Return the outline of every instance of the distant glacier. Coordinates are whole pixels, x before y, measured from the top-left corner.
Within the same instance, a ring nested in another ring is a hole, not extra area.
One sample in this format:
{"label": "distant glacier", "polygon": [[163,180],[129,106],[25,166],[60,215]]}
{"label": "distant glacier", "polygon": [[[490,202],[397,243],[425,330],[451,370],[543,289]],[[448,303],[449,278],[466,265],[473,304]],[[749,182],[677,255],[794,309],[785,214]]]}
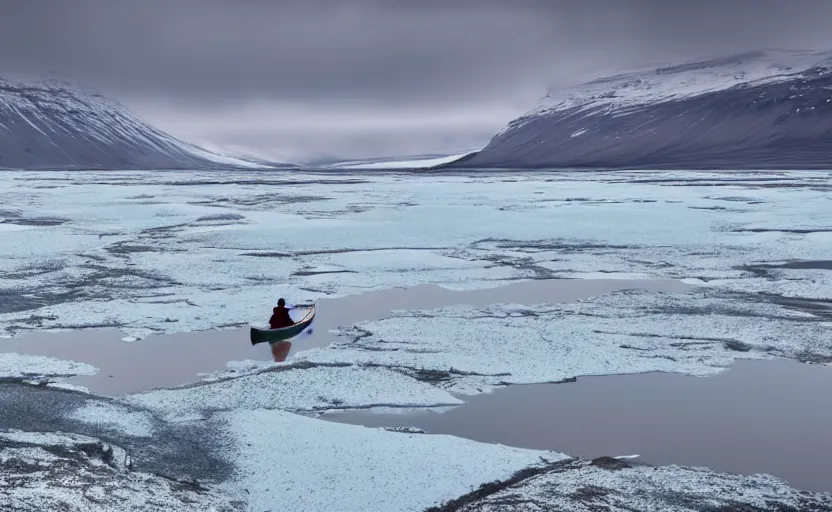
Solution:
{"label": "distant glacier", "polygon": [[268,163],[217,154],[182,141],[140,120],[122,105],[95,92],[86,90],[74,84],[60,81],[43,81],[18,83],[0,79],[0,169],[210,169],[267,167]]}
{"label": "distant glacier", "polygon": [[594,80],[569,89],[550,91],[538,107],[511,122],[478,153],[443,166],[449,168],[584,168],[701,170],[832,169],[832,52],[767,50],[698,62],[627,73]]}

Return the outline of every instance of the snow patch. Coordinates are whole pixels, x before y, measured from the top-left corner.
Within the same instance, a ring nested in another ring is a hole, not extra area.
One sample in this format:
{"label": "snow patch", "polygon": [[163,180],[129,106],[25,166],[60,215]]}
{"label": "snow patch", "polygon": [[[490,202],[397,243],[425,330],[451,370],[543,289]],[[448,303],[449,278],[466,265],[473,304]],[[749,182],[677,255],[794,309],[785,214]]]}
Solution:
{"label": "snow patch", "polygon": [[346,169],[387,169],[391,170],[400,169],[414,169],[427,168],[450,163],[477,152],[475,151],[469,151],[469,152],[446,156],[422,159],[374,161],[370,162],[342,162],[330,165],[331,168]]}
{"label": "snow patch", "polygon": [[168,416],[180,416],[190,411],[201,412],[219,410],[244,409],[279,409],[297,411],[316,411],[343,408],[359,408],[390,405],[406,407],[418,407],[460,405],[462,401],[446,392],[396,372],[382,368],[364,368],[356,366],[338,367],[322,366],[302,369],[286,369],[278,367],[268,370],[219,381],[176,389],[166,389],[128,396],[123,399],[127,403],[149,409]]}
{"label": "snow patch", "polygon": [[558,453],[519,449],[470,441],[450,436],[392,432],[327,422],[278,411],[255,410],[251,411],[232,411],[218,415],[233,443],[227,456],[236,463],[237,471],[233,482],[224,486],[226,490],[247,499],[250,510],[290,510],[298,512],[328,510],[378,510],[419,511],[468,492],[483,483],[508,477],[520,469],[541,464],[541,460],[557,461],[566,457]]}
{"label": "snow patch", "polygon": [[114,430],[127,435],[137,437],[152,437],[154,430],[153,421],[148,413],[133,411],[125,407],[115,404],[99,402],[87,402],[84,406],[75,410],[67,417],[70,419]]}
{"label": "snow patch", "polygon": [[67,361],[45,356],[0,352],[0,378],[65,377],[69,377],[81,375],[95,375],[99,369],[89,364],[71,361]]}

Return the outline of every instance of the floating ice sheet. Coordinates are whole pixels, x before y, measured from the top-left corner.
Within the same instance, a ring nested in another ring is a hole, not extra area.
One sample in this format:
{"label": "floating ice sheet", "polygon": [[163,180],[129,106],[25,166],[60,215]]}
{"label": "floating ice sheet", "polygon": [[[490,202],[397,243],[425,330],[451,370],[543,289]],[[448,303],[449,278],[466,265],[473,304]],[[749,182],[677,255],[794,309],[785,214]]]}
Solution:
{"label": "floating ice sheet", "polygon": [[0,378],[45,378],[50,379],[83,375],[94,375],[99,370],[90,364],[61,360],[56,358],[43,356],[0,352]]}
{"label": "floating ice sheet", "polygon": [[25,330],[114,326],[137,338],[152,333],[192,331],[259,321],[276,294],[297,302],[375,289],[433,283],[456,289],[475,289],[528,278],[623,276],[698,279],[724,289],[773,292],[822,298],[831,297],[828,269],[784,269],[761,280],[752,265],[797,260],[822,260],[832,253],[832,212],[827,205],[832,179],[828,173],[533,173],[529,172],[432,175],[381,174],[345,176],[308,173],[239,172],[95,173],[91,172],[7,173],[0,176],[0,226],[18,226],[0,230],[0,334],[11,335]]}
{"label": "floating ice sheet", "polygon": [[156,390],[126,397],[128,403],[150,409],[167,417],[177,417],[195,411],[201,412],[239,408],[250,409],[277,409],[301,411],[389,406],[404,407],[421,407],[459,405],[462,401],[446,392],[396,372],[381,368],[365,368],[353,366],[319,366],[315,367],[276,367],[272,369],[176,389]]}
{"label": "floating ice sheet", "polygon": [[345,363],[386,366],[456,393],[474,394],[504,384],[552,382],[579,376],[666,371],[702,376],[720,372],[738,358],[765,358],[779,355],[804,360],[832,360],[832,344],[828,335],[831,324],[809,314],[761,301],[749,301],[738,295],[725,296],[709,289],[686,294],[654,293],[639,290],[619,292],[576,303],[535,306],[497,305],[484,308],[457,306],[439,309],[396,312],[391,318],[363,323],[342,332],[341,340],[332,346],[298,354],[301,359],[319,363]]}

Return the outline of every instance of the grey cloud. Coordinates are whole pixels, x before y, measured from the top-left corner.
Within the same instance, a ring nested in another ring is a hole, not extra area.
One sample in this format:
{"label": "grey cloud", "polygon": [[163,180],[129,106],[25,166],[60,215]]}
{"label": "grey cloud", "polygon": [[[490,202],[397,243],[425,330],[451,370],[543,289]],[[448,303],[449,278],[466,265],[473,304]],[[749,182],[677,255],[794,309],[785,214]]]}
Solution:
{"label": "grey cloud", "polygon": [[[769,47],[831,47],[832,37],[826,25],[832,17],[832,3],[825,0],[688,0],[471,0],[443,1],[319,0],[293,1],[241,0],[0,0],[0,74],[61,75],[100,89],[162,125],[217,142],[245,139],[239,131],[223,135],[222,122],[228,123],[227,109],[250,109],[252,103],[272,104],[265,112],[309,111],[327,133],[327,110],[331,106],[333,126],[348,126],[350,116],[377,117],[371,130],[362,119],[365,135],[355,134],[351,152],[384,153],[394,147],[421,146],[416,140],[406,142],[408,128],[396,127],[387,143],[381,134],[398,111],[403,117],[414,111],[465,114],[477,109],[492,113],[454,127],[471,135],[425,136],[421,121],[413,121],[413,137],[423,137],[425,150],[456,150],[468,140],[488,141],[482,134],[499,128],[509,117],[530,107],[549,85],[570,84],[587,76],[642,63]],[[291,139],[295,150],[333,143],[289,131],[295,121],[285,116],[258,123],[248,133],[253,141]],[[451,129],[439,119],[436,133]],[[218,106],[224,113],[210,114]]]}

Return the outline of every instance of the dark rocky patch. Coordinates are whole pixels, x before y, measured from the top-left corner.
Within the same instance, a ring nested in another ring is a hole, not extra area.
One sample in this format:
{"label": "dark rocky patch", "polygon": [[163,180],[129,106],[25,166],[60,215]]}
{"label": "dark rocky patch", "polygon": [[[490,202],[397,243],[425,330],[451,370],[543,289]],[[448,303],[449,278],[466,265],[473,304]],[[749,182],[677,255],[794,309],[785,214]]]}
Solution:
{"label": "dark rocky patch", "polygon": [[641,246],[633,245],[625,245],[603,244],[591,242],[577,242],[573,240],[556,239],[546,240],[520,240],[489,238],[474,241],[469,247],[476,249],[486,249],[492,246],[497,249],[524,250],[531,252],[557,251],[567,254],[580,253],[595,250],[620,250],[637,249]]}
{"label": "dark rocky patch", "polygon": [[[766,512],[765,510],[752,505],[744,504],[731,504],[717,507],[709,510],[708,512]],[[795,509],[790,507],[788,508],[795,512],[799,512]],[[780,509],[784,512],[788,512],[788,509]]]}
{"label": "dark rocky patch", "polygon": [[7,313],[15,313],[38,309],[45,306],[57,304],[77,299],[81,295],[79,291],[47,292],[43,291],[35,292],[33,297],[33,290],[0,290],[0,314]]}
{"label": "dark rocky patch", "polygon": [[20,280],[55,272],[62,270],[66,267],[62,261],[53,261],[42,262],[40,265],[32,265],[23,267],[11,272],[6,272],[2,274],[2,278],[6,280]]}
{"label": "dark rocky patch", "polygon": [[104,247],[104,250],[115,256],[127,256],[134,253],[155,252],[163,252],[161,248],[148,245],[143,245],[125,241],[117,242]]}
{"label": "dark rocky patch", "polygon": [[0,509],[11,511],[53,510],[63,512],[80,512],[93,509],[104,511],[128,510],[143,511],[174,510],[191,511],[212,510],[223,512],[242,510],[244,505],[220,496],[207,487],[194,480],[174,479],[151,473],[134,471],[131,456],[119,447],[120,459],[114,460],[115,447],[97,440],[88,441],[74,438],[61,441],[43,439],[43,443],[0,440],[0,481],[5,482],[0,488]]}
{"label": "dark rocky patch", "polygon": [[803,351],[796,354],[795,357],[798,361],[805,363],[822,364],[832,364],[832,356],[820,354],[813,353],[808,351]]}
{"label": "dark rocky patch", "polygon": [[408,373],[418,380],[432,384],[450,381],[452,379],[450,371],[423,369],[418,369],[416,370],[412,370]]}
{"label": "dark rocky patch", "polygon": [[[680,307],[670,305],[666,307],[662,306],[652,307],[645,311],[650,313],[696,315],[700,316],[716,314],[739,317],[757,317],[807,323],[822,321],[822,319],[803,318],[797,319],[791,316],[763,314],[750,310],[715,304],[705,304]],[[807,302],[811,303],[818,302],[805,299],[789,299],[771,294],[759,293],[749,293],[720,290],[703,290],[702,292],[706,298],[717,298],[735,300],[737,304],[750,303],[771,303],[782,306],[787,307],[791,304],[795,310],[808,311],[800,307],[808,307]],[[625,294],[638,294],[643,292],[626,290],[616,293]],[[714,341],[724,341],[720,339]],[[828,302],[832,305],[832,301]]]}
{"label": "dark rocky patch", "polygon": [[356,271],[348,270],[331,270],[329,271],[298,271],[291,274],[292,276],[301,277],[305,277],[318,275],[329,274],[356,273]]}
{"label": "dark rocky patch", "polygon": [[[826,299],[815,299],[796,297],[787,297],[780,295],[761,293],[757,295],[761,301],[765,301],[782,306],[788,309],[811,314],[817,317],[817,321],[827,321],[832,320],[832,300]],[[811,319],[806,319],[802,321],[814,321]]]}
{"label": "dark rocky patch", "polygon": [[46,227],[62,225],[70,221],[67,219],[48,217],[30,217],[28,218],[18,217],[10,219],[5,219],[2,223],[12,224],[24,226],[33,226]]}
{"label": "dark rocky patch", "polygon": [[190,224],[184,223],[185,224],[180,224],[161,226],[143,229],[139,234],[140,237],[146,237],[152,240],[170,239],[175,238],[176,234],[181,232]]}
{"label": "dark rocky patch", "polygon": [[355,253],[364,252],[388,251],[403,250],[441,250],[445,247],[370,247],[368,248],[354,248],[332,249],[316,250],[292,252],[248,252],[239,254],[242,256],[272,258],[290,258],[319,255]]}
{"label": "dark rocky patch", "polygon": [[571,498],[580,502],[597,500],[608,495],[610,491],[602,487],[596,486],[587,486],[579,488],[576,492],[571,494]]}
{"label": "dark rocky patch", "polygon": [[216,226],[241,224],[246,219],[243,215],[231,213],[226,214],[219,214],[203,216],[196,219],[192,224],[201,225],[212,225]]}
{"label": "dark rocky patch", "polygon": [[736,340],[729,340],[724,342],[724,345],[727,349],[740,352],[748,352],[752,350],[752,346],[746,343]]}
{"label": "dark rocky patch", "polygon": [[[665,473],[664,478],[687,478],[686,472],[692,476],[699,470],[682,468],[671,472],[661,467],[633,466],[618,460],[605,457],[594,461],[574,458],[525,469],[516,473],[506,480],[490,482],[469,493],[440,505],[428,508],[425,512],[472,512],[481,510],[506,512],[518,510],[548,512],[579,511],[583,512],[642,511],[676,510],[690,512],[832,512],[832,495],[795,491],[784,486],[781,491],[768,489],[762,490],[764,506],[759,508],[754,497],[745,498],[743,491],[755,491],[753,479],[742,479],[718,473],[709,473],[705,479],[707,489],[668,490],[651,481],[653,473]],[[580,485],[581,479],[598,480],[606,472],[614,472],[617,476],[608,478],[609,486],[596,483]]]}
{"label": "dark rocky patch", "polygon": [[524,271],[531,274],[527,278],[541,280],[552,279],[556,277],[556,273],[551,270],[537,264],[533,258],[529,257],[525,258],[519,257],[514,257],[494,254],[477,258],[481,261],[487,261],[493,264],[486,268],[495,267],[509,267],[519,271]]}
{"label": "dark rocky patch", "polygon": [[517,472],[508,479],[501,481],[495,481],[483,484],[479,488],[472,492],[438,506],[427,508],[424,512],[455,512],[475,503],[480,500],[496,493],[501,490],[509,488],[535,476],[550,471],[557,471],[570,469],[571,464],[574,459],[568,459],[565,461],[560,461],[552,463],[544,461],[544,465],[524,469]]}
{"label": "dark rocky patch", "polygon": [[739,202],[747,203],[751,202],[756,201],[756,198],[743,196],[727,196],[721,197],[705,196],[704,199],[706,199],[718,201]]}
{"label": "dark rocky patch", "polygon": [[748,211],[748,210],[737,209],[733,208],[729,208],[718,206],[707,207],[703,206],[688,206],[689,209],[699,210],[720,211],[735,213],[742,213]]}
{"label": "dark rocky patch", "polygon": [[756,274],[762,277],[766,277],[769,270],[776,269],[809,270],[832,270],[832,260],[796,260],[778,264],[766,264],[762,263],[740,267],[741,270],[745,270]]}
{"label": "dark rocky patch", "polygon": [[446,249],[443,247],[427,247],[415,246],[411,247],[405,246],[395,246],[391,247],[379,247],[357,248],[330,249],[326,250],[299,251],[291,254],[295,257],[300,257],[313,255],[342,254],[360,252],[392,251],[401,250],[437,250]]}
{"label": "dark rocky patch", "polygon": [[623,460],[617,459],[610,457],[604,456],[591,460],[590,465],[602,468],[607,470],[614,471],[632,467],[630,464]]}
{"label": "dark rocky patch", "polygon": [[[252,185],[282,187],[317,185],[344,185],[363,184],[370,183],[370,180],[358,179],[330,179],[308,180],[278,180],[265,178],[260,179],[230,178],[226,180],[216,179],[196,179],[184,181],[166,181],[156,182],[157,184],[165,186],[193,186],[216,185]],[[292,197],[313,197],[323,199],[329,199],[329,198],[317,196],[289,196]]]}
{"label": "dark rocky patch", "polygon": [[428,432],[423,429],[414,427],[399,426],[401,427],[384,427],[384,430],[392,432],[410,434],[427,434]]}
{"label": "dark rocky patch", "polygon": [[253,257],[268,258],[289,258],[293,256],[293,255],[289,253],[273,252],[258,252],[256,253],[243,253],[239,255],[244,256]]}
{"label": "dark rocky patch", "polygon": [[730,230],[730,232],[737,233],[768,233],[775,232],[780,233],[801,234],[824,233],[832,232],[832,228],[736,228]]}
{"label": "dark rocky patch", "polygon": [[232,469],[227,462],[215,453],[214,444],[218,441],[211,429],[202,422],[183,424],[170,424],[151,417],[155,431],[152,437],[138,437],[124,434],[107,426],[68,419],[73,411],[91,403],[116,403],[118,407],[139,412],[145,411],[100,397],[72,391],[11,382],[0,384],[0,429],[17,429],[27,431],[51,432],[55,431],[75,433],[95,438],[124,448],[131,454],[135,469],[176,479],[221,480],[229,477]]}
{"label": "dark rocky patch", "polygon": [[225,208],[269,209],[278,206],[290,204],[317,202],[332,199],[324,196],[284,195],[275,192],[270,194],[262,194],[240,197],[219,197],[207,200],[189,202],[188,204]]}
{"label": "dark rocky patch", "polygon": [[[99,460],[112,467],[115,467],[114,460],[114,450],[112,446],[105,444],[100,441],[81,443],[70,446],[60,445],[44,446],[43,449],[48,452],[59,457],[68,458],[74,458],[77,460],[82,453],[86,458]],[[0,445],[4,442],[0,440]]]}
{"label": "dark rocky patch", "polygon": [[447,370],[416,368],[405,366],[388,366],[384,365],[368,364],[367,367],[380,367],[403,373],[420,381],[432,384],[441,384],[452,380],[457,377],[473,376],[504,377],[512,374],[505,372],[494,374],[483,374],[475,372],[467,372],[456,369],[452,367]]}

